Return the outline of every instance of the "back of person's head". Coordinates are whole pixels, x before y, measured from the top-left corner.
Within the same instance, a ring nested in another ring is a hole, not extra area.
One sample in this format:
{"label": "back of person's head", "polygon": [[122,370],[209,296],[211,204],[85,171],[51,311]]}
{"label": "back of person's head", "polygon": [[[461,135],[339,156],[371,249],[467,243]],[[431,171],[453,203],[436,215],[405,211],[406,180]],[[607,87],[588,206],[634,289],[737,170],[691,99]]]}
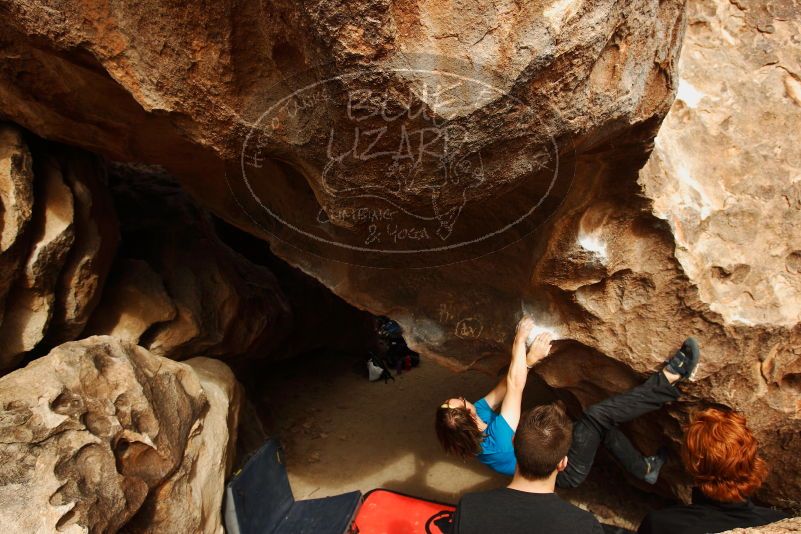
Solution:
{"label": "back of person's head", "polygon": [[561,405],[556,403],[536,407],[522,414],[513,441],[518,470],[521,476],[530,480],[534,480],[547,478],[556,470],[560,463],[567,455],[571,445],[572,437],[572,422]]}
{"label": "back of person's head", "polygon": [[436,414],[435,425],[437,437],[441,445],[446,452],[467,459],[480,453],[483,434],[469,410],[464,407],[449,408],[440,406]]}
{"label": "back of person's head", "polygon": [[758,456],[758,445],[756,439],[746,425],[746,418],[735,412],[710,408],[694,414],[685,432],[682,454],[683,463],[688,471],[693,477],[696,485],[707,497],[720,502],[741,502],[754,493],[762,484],[767,476],[768,470],[767,464]]}

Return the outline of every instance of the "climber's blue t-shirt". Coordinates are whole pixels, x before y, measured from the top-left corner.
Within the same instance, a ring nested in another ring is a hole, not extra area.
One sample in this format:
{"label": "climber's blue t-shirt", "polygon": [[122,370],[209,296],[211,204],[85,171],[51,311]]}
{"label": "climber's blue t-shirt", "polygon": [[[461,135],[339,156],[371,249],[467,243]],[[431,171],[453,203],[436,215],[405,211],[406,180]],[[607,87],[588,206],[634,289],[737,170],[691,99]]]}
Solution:
{"label": "climber's blue t-shirt", "polygon": [[486,423],[487,427],[484,432],[485,436],[481,444],[481,453],[477,455],[478,460],[499,473],[509,476],[514,476],[516,461],[513,446],[513,440],[514,432],[502,415],[493,411],[484,398],[474,403],[478,417]]}

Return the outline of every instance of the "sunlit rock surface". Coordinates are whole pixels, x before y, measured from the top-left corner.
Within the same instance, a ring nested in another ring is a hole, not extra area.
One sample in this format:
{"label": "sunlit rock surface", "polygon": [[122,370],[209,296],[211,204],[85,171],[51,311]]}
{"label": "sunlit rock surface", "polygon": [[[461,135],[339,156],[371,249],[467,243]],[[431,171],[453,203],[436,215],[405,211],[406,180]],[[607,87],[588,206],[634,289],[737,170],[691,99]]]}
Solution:
{"label": "sunlit rock surface", "polygon": [[131,532],[161,533],[166,532],[187,532],[209,534],[224,534],[222,523],[222,505],[226,478],[230,475],[235,453],[241,405],[241,389],[230,369],[221,361],[208,358],[193,358],[185,362],[196,374],[209,405],[201,423],[194,428],[188,439],[181,464],[171,476],[154,490],[131,523],[125,530]]}
{"label": "sunlit rock surface", "polygon": [[792,483],[801,468],[801,351],[798,325],[801,318],[801,240],[801,149],[798,144],[801,114],[801,10],[797,4],[762,2],[735,3],[707,0],[688,3],[688,28],[679,65],[680,79],[677,98],[656,139],[656,148],[639,178],[646,194],[653,202],[652,212],[668,224],[675,244],[673,252],[690,287],[695,289],[700,308],[713,312],[702,316],[705,323],[700,331],[708,337],[716,330],[736,342],[708,347],[699,394],[745,411],[771,461],[774,473],[766,491],[776,503],[799,503],[798,484]]}
{"label": "sunlit rock surface", "polygon": [[690,25],[680,63],[680,80],[677,100],[658,134],[655,151],[642,174],[641,182],[654,202],[654,213],[669,223],[676,242],[676,255],[685,273],[698,288],[701,299],[731,323],[793,327],[801,318],[801,252],[797,238],[801,231],[801,151],[798,147],[797,133],[801,127],[801,36],[798,8],[789,3],[735,3],[709,0],[690,3]]}
{"label": "sunlit rock surface", "polygon": [[723,534],[788,534],[801,532],[801,517],[797,517],[766,525],[760,527],[735,529],[726,532]]}
{"label": "sunlit rock surface", "polygon": [[195,359],[187,365],[156,356],[142,348],[110,337],[98,336],[62,345],[23,368],[0,378],[0,402],[5,412],[0,424],[0,520],[7,532],[114,532],[124,527],[127,531],[222,532],[219,513],[225,477],[229,470],[237,423],[238,391],[233,375],[222,362]]}

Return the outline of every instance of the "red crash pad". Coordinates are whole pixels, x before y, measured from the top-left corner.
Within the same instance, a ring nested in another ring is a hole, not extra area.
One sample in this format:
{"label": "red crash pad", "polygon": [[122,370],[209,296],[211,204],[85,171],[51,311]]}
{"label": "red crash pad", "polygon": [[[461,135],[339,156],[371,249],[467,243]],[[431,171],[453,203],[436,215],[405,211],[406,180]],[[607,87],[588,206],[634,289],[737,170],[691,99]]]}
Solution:
{"label": "red crash pad", "polygon": [[370,491],[364,496],[363,503],[356,516],[353,532],[360,534],[441,534],[449,531],[447,527],[455,507],[451,505],[409,496],[389,490],[376,489]]}

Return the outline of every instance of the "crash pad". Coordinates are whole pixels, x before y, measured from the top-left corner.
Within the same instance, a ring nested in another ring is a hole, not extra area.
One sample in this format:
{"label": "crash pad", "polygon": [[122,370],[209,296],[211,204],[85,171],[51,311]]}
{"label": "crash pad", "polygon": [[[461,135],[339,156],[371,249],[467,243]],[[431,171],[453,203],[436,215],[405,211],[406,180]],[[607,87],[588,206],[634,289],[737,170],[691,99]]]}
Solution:
{"label": "crash pad", "polygon": [[449,531],[449,526],[455,507],[452,505],[410,496],[394,491],[383,489],[375,489],[366,493],[355,520],[355,531],[359,534],[443,534]]}

